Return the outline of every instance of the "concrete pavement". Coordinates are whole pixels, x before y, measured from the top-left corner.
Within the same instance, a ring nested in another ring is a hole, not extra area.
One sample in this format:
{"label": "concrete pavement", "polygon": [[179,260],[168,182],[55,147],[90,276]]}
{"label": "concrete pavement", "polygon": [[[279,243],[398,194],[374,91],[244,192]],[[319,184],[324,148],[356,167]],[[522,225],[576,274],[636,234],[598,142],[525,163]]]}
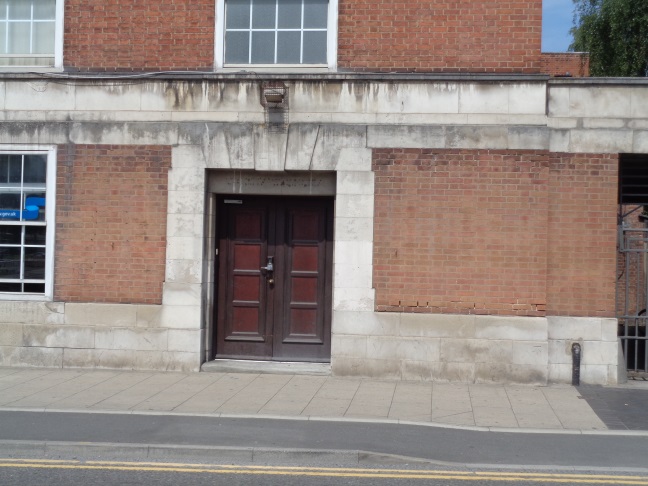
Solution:
{"label": "concrete pavement", "polygon": [[0,410],[24,410],[109,412],[150,414],[154,413],[227,417],[241,416],[364,421],[383,423],[396,422],[472,428],[484,428],[526,431],[530,429],[546,431],[604,431],[609,429],[584,398],[578,388],[564,385],[547,386],[489,385],[383,381],[367,379],[287,374],[144,372],[98,370],[0,368]]}

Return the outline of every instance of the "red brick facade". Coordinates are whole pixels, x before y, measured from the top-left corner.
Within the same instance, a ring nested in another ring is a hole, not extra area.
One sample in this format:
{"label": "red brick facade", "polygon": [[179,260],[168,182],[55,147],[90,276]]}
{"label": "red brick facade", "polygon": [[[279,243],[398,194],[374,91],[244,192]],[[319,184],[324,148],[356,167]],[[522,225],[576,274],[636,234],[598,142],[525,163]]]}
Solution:
{"label": "red brick facade", "polygon": [[405,2],[395,2],[388,0],[339,0],[339,19],[338,63],[340,68],[364,71],[463,72],[517,72],[540,73],[540,62],[542,18],[542,0],[454,0],[416,0]]}
{"label": "red brick facade", "polygon": [[373,165],[376,177],[374,253],[374,281],[377,310],[434,313],[459,313],[540,316],[548,315],[614,316],[614,305],[617,156],[555,154],[539,151],[381,149],[374,151]]}
{"label": "red brick facade", "polygon": [[551,169],[549,177],[549,225],[547,291],[547,314],[553,315],[592,316],[615,317],[616,245],[618,182],[618,154],[601,155],[591,154],[551,154]]}
{"label": "red brick facade", "polygon": [[[454,0],[419,0],[397,3],[385,0],[339,0],[338,64],[340,68],[354,71],[409,72],[483,72],[538,73],[543,68],[540,60],[542,13],[542,0]],[[211,70],[214,66],[215,0],[140,0],[136,2],[123,0],[65,0],[64,64],[67,69],[86,71],[130,71]]]}
{"label": "red brick facade", "polygon": [[586,53],[543,53],[541,57],[542,69],[542,73],[554,76],[577,77],[589,77],[589,55]]}
{"label": "red brick facade", "polygon": [[130,303],[160,304],[165,270],[167,201],[167,176],[171,161],[171,147],[165,146],[68,145],[59,147],[57,186],[55,274],[55,300],[69,302]]}
{"label": "red brick facade", "polygon": [[215,12],[214,0],[65,0],[64,42],[64,63],[65,67],[87,71],[131,71],[202,70],[213,69]]}

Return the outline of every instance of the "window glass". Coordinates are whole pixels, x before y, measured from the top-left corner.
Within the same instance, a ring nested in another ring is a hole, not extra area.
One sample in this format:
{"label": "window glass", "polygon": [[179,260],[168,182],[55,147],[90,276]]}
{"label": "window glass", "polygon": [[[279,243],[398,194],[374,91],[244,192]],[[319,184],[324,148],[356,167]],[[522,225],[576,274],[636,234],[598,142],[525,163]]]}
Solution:
{"label": "window glass", "polygon": [[250,26],[250,0],[228,0],[227,5],[227,13],[226,17],[227,25],[227,29],[248,29]]}
{"label": "window glass", "polygon": [[[9,3],[9,18],[13,19],[22,20],[31,19],[31,10],[32,4],[34,0],[11,0],[7,3]],[[37,2],[39,0],[35,0]]]}
{"label": "window glass", "polygon": [[44,186],[46,179],[46,156],[38,154],[36,155],[24,155],[24,183],[39,183]]}
{"label": "window glass", "polygon": [[25,245],[45,245],[46,241],[46,228],[43,226],[29,226],[25,228]]}
{"label": "window glass", "polygon": [[291,28],[289,29],[301,29],[302,19],[302,0],[284,0],[279,3],[278,12],[279,10],[278,21],[278,27],[281,29]]}
{"label": "window glass", "polygon": [[328,0],[226,0],[225,39],[224,62],[228,64],[327,64],[327,52]]}
{"label": "window glass", "polygon": [[49,54],[53,51],[53,47],[52,43],[55,36],[55,22],[48,22],[44,23],[33,23],[33,37],[32,54]]}
{"label": "window glass", "polygon": [[317,28],[324,29],[327,27],[328,5],[328,1],[324,0],[304,0],[304,28]]}
{"label": "window glass", "polygon": [[287,32],[278,32],[277,37],[277,62],[285,64],[296,64],[300,63],[300,53],[301,31],[294,32],[291,31]]}
{"label": "window glass", "polygon": [[325,63],[326,61],[327,37],[326,32],[316,31],[304,31],[303,50],[303,62],[305,63],[312,64]]}
{"label": "window glass", "polygon": [[0,244],[8,244],[19,245],[21,242],[22,232],[22,228],[19,226],[0,226]]}
{"label": "window glass", "polygon": [[44,153],[5,154],[0,154],[0,292],[44,294],[46,286],[46,264],[48,229],[46,218],[47,186],[46,188],[48,156]]}
{"label": "window glass", "polygon": [[45,248],[24,247],[24,279],[45,279]]}
{"label": "window glass", "polygon": [[20,259],[21,249],[12,247],[0,247],[0,278],[7,279],[20,279]]}
{"label": "window glass", "polygon": [[8,43],[7,48],[8,54],[20,54],[31,53],[30,46],[31,41],[30,32],[30,22],[10,22],[8,25]]}
{"label": "window glass", "polygon": [[39,20],[51,20],[55,18],[56,5],[55,1],[35,1],[34,4],[34,19]]}
{"label": "window glass", "polygon": [[18,184],[22,181],[22,168],[21,166],[23,158],[19,155],[11,155],[8,157],[7,174],[7,180],[9,183]]}
{"label": "window glass", "polygon": [[53,65],[56,36],[56,18],[57,2],[62,0],[0,0],[0,66],[20,65],[24,66]]}
{"label": "window glass", "polygon": [[253,0],[252,5],[252,29],[274,29],[276,21],[276,0]]}
{"label": "window glass", "polygon": [[275,45],[275,32],[255,31],[252,34],[252,64],[270,64],[274,63]]}
{"label": "window glass", "polygon": [[236,64],[245,64],[249,63],[249,33],[247,32],[230,31],[226,33],[226,39],[225,41],[227,57],[226,62]]}

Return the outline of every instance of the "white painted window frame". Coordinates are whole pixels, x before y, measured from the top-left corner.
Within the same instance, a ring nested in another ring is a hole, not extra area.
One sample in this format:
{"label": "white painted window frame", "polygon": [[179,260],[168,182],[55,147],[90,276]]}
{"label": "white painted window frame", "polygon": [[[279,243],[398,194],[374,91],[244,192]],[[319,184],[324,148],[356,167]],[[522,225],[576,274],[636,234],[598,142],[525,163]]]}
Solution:
{"label": "white painted window frame", "polygon": [[216,69],[224,69],[231,68],[235,70],[249,69],[288,70],[296,70],[324,68],[331,70],[337,70],[338,11],[338,0],[329,0],[328,12],[327,35],[327,64],[238,64],[232,65],[224,63],[225,25],[225,6],[226,0],[216,0],[216,12],[215,41],[215,59],[214,61]]}
{"label": "white painted window frame", "polygon": [[[31,65],[17,66],[0,66],[0,72],[5,71],[50,71],[55,70],[59,71],[63,70],[63,45],[64,23],[64,4],[65,0],[56,0],[55,13],[54,54],[54,66]],[[12,57],[46,57],[42,55],[27,55],[23,56],[17,55],[12,55]],[[8,57],[6,56],[0,56],[1,57]]]}
{"label": "white painted window frame", "polygon": [[46,249],[45,266],[45,292],[42,294],[27,294],[7,292],[0,292],[0,301],[52,301],[53,297],[55,236],[55,230],[56,228],[55,219],[57,151],[56,145],[4,145],[0,144],[0,154],[26,154],[39,153],[47,155],[46,190],[45,224],[46,228],[46,240],[45,245]]}

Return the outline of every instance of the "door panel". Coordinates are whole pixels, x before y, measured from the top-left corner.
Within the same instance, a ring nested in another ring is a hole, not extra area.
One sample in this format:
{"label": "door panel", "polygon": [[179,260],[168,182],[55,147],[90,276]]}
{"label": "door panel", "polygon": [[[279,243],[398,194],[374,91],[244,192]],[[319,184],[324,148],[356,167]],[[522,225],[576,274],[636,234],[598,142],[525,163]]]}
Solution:
{"label": "door panel", "polygon": [[[327,274],[327,250],[328,246],[327,223],[329,215],[326,207],[319,201],[306,201],[298,206],[292,206],[285,208],[284,222],[285,239],[284,300],[281,310],[282,314],[277,317],[281,325],[281,339],[275,341],[275,356],[309,356],[313,359],[330,356],[330,349],[327,345],[327,337],[330,333],[327,316],[330,305],[326,298],[326,284],[330,279]],[[324,356],[314,356],[313,352],[318,349]]]}
{"label": "door panel", "polygon": [[[313,198],[266,198],[246,197],[240,200],[243,204],[226,204],[224,199],[219,206],[219,251],[220,255],[216,357],[256,358],[285,360],[330,361],[330,345],[333,199]],[[267,266],[271,258],[274,269],[270,272],[260,269]]]}
{"label": "door panel", "polygon": [[266,280],[260,269],[267,257],[268,226],[268,209],[258,204],[239,205],[226,203],[227,199],[221,203],[221,212],[224,216],[221,227],[221,233],[225,238],[220,237],[219,254],[223,256],[228,264],[220,266],[218,300],[229,304],[218,307],[217,350],[222,350],[225,355],[232,357],[248,356],[265,357],[271,353],[272,343],[268,335],[266,314],[267,300],[267,291]]}

